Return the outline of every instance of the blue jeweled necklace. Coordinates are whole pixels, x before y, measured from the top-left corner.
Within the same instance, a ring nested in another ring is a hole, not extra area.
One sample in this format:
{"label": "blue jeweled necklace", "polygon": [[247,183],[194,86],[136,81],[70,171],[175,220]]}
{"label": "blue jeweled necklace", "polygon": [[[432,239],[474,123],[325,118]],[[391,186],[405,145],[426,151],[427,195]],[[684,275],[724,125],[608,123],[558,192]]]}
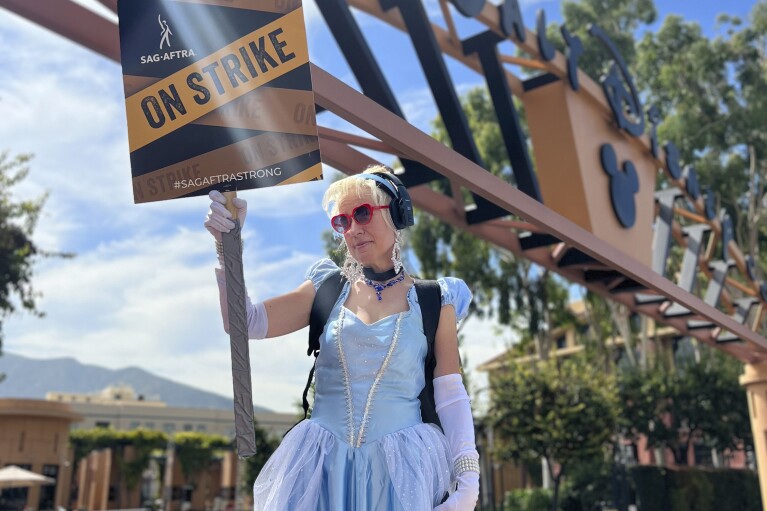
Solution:
{"label": "blue jeweled necklace", "polygon": [[[382,296],[381,294],[384,289],[391,287],[404,280],[405,274],[403,270],[400,270],[399,274],[395,273],[391,270],[382,274],[377,274],[368,268],[363,268],[365,276],[363,280],[365,284],[373,288],[375,291],[378,301],[382,301]],[[396,277],[386,283],[375,281],[370,277],[374,278],[385,275],[385,278],[389,278]]]}

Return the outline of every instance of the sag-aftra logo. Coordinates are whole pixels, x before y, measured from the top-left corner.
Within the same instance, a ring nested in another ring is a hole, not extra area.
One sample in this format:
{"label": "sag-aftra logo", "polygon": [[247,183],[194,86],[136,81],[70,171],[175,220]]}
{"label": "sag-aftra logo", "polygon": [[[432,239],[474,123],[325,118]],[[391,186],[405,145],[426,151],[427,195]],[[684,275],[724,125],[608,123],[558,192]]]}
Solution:
{"label": "sag-aftra logo", "polygon": [[[193,49],[187,49],[166,51],[162,53],[157,53],[141,56],[140,60],[142,64],[171,60],[177,58],[186,58],[195,56]],[[173,33],[168,23],[167,19],[162,19],[162,14],[158,14],[157,20],[160,27],[160,40],[159,49],[168,48],[172,48],[171,39]]]}

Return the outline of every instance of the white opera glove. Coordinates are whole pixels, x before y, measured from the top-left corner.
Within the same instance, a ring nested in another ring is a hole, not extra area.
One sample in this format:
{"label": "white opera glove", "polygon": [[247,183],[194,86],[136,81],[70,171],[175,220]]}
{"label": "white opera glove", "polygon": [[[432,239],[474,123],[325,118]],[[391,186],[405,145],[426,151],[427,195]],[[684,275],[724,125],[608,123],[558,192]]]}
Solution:
{"label": "white opera glove", "polygon": [[[220,242],[222,238],[221,233],[230,231],[234,226],[231,213],[226,208],[226,199],[221,192],[214,190],[208,194],[211,201],[210,208],[204,224],[206,228],[214,237],[217,242]],[[238,198],[233,198],[233,204],[237,211],[237,215],[241,229],[244,225],[247,214],[247,203],[244,199]]]}
{"label": "white opera glove", "polygon": [[[219,245],[221,241],[223,232],[229,232],[234,226],[231,213],[225,207],[227,201],[221,192],[214,190],[209,193],[211,204],[204,225],[216,240],[219,266],[215,271],[219,290],[219,298],[224,330],[229,334],[228,305],[224,267],[223,252]],[[252,339],[262,339],[266,337],[268,326],[268,320],[264,305],[261,301],[254,305],[246,293],[246,305],[248,336]],[[244,199],[234,198],[233,203],[236,209],[241,229],[244,224],[247,214],[247,203]]]}
{"label": "white opera glove", "polygon": [[[254,305],[246,292],[246,308],[248,339],[262,339],[266,337],[268,329],[268,317],[263,302],[258,302]],[[219,294],[220,306],[224,329],[229,334],[228,303],[226,288],[225,270],[216,267],[215,272],[219,290]]]}
{"label": "white opera glove", "polygon": [[449,446],[454,466],[454,473],[457,483],[457,488],[445,502],[436,507],[433,511],[469,511],[474,510],[479,496],[479,456],[476,448],[474,427],[469,397],[463,384],[461,374],[450,374],[438,377],[433,380],[436,410]]}

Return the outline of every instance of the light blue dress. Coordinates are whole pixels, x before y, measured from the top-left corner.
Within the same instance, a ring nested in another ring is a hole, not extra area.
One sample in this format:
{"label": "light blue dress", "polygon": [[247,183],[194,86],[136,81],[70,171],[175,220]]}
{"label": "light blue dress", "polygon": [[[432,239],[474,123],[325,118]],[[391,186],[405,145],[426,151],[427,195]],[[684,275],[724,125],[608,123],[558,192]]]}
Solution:
{"label": "light blue dress", "polygon": [[[321,348],[316,367],[315,401],[311,418],[300,423],[290,431],[262,470],[254,485],[254,511],[393,511],[406,510],[429,511],[439,504],[451,485],[452,458],[444,435],[435,425],[422,423],[418,396],[424,386],[424,361],[427,349],[420,309],[414,287],[408,293],[409,310],[366,325],[344,306],[350,287],[347,282],[339,296],[320,339]],[[466,316],[472,293],[460,279],[439,279],[443,304],[454,305],[459,320]],[[337,267],[331,260],[325,259],[314,264],[306,274],[316,288]]]}

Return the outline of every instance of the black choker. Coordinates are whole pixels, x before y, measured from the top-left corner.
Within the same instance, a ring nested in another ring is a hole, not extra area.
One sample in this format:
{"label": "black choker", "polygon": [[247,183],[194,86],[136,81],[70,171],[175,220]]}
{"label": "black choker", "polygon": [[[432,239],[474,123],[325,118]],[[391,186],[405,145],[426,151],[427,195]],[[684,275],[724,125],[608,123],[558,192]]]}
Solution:
{"label": "black choker", "polygon": [[398,273],[393,268],[389,270],[379,273],[375,272],[372,268],[363,267],[363,273],[366,279],[373,281],[380,282],[384,282],[392,279],[402,272],[402,268]]}

